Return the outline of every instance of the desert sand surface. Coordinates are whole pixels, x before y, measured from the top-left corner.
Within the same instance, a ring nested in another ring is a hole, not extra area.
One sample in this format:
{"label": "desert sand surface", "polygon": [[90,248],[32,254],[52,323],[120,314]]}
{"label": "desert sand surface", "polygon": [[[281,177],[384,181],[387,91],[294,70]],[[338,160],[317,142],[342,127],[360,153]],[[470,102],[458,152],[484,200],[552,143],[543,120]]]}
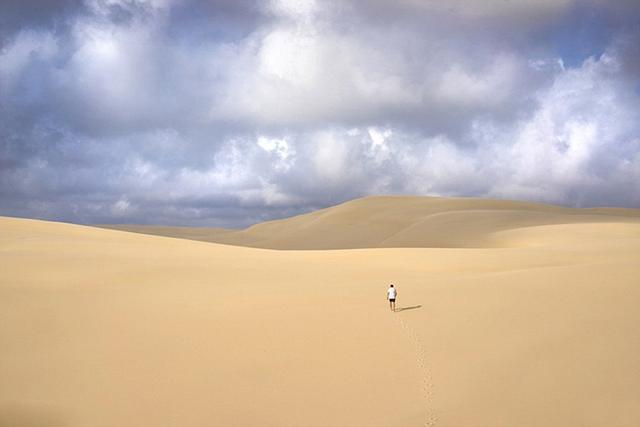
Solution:
{"label": "desert sand surface", "polygon": [[[368,198],[300,217],[253,226],[249,244],[298,249],[331,248],[336,250],[276,250],[236,246],[27,219],[0,218],[0,426],[427,426],[640,426],[640,215],[634,210],[578,210],[512,202],[406,198]],[[397,284],[399,311],[391,313],[384,297],[389,283]],[[431,202],[432,214],[423,213]]]}

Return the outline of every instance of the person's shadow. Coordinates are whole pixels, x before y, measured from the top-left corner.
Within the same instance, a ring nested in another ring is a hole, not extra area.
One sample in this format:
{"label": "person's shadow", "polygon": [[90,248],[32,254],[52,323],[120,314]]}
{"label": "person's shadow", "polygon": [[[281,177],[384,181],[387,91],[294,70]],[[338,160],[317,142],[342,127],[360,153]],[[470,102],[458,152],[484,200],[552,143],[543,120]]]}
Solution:
{"label": "person's shadow", "polygon": [[401,307],[396,309],[395,311],[398,312],[408,310],[417,309],[422,307],[422,305],[415,305],[417,306]]}

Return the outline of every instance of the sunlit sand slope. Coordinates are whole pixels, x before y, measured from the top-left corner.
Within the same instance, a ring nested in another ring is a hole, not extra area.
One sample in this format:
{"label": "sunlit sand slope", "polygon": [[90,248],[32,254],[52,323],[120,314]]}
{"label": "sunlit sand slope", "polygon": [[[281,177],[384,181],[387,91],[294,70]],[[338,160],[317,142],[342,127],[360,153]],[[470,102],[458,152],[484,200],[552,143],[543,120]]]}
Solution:
{"label": "sunlit sand slope", "polygon": [[576,209],[522,202],[464,198],[447,198],[388,196],[358,199],[337,206],[290,218],[257,224],[244,230],[231,230],[204,228],[141,226],[129,225],[104,226],[114,229],[229,244],[274,249],[335,249],[389,247],[499,247],[508,244],[504,239],[495,239],[495,233],[522,227],[554,224],[608,222],[631,222],[640,223],[640,210],[624,209]]}
{"label": "sunlit sand slope", "polygon": [[[515,227],[490,232],[497,248],[473,249],[371,249],[320,251],[275,251],[222,245],[31,220],[0,218],[0,426],[312,426],[640,426],[640,310],[640,227],[634,219]],[[398,312],[391,314],[384,299],[387,285],[392,282],[399,288]]]}

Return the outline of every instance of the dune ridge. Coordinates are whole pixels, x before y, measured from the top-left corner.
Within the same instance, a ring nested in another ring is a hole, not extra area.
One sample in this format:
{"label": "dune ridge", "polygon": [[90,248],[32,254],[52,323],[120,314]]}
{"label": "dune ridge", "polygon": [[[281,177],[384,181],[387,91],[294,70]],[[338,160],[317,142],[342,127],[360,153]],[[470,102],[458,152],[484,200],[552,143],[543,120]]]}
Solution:
{"label": "dune ridge", "polygon": [[[499,205],[494,201],[427,201],[433,210],[425,214],[424,200],[410,200],[404,207],[394,199],[360,200],[342,207],[254,227],[265,237],[281,235],[268,243],[283,247],[316,236],[319,244],[331,246],[371,242],[412,242],[425,230],[434,230],[431,243],[452,245],[467,232],[476,243],[475,247],[384,247],[332,250],[272,250],[149,235],[62,223],[0,217],[0,426],[107,427],[143,425],[193,427],[206,425],[317,426],[335,425],[366,426],[595,426],[634,427],[640,424],[640,334],[636,333],[640,318],[640,226],[633,211],[567,211],[554,207]],[[389,282],[398,287],[398,313],[390,312],[384,295]],[[342,236],[327,238],[329,224],[337,224]],[[288,241],[285,230],[296,230]]]}
{"label": "dune ridge", "polygon": [[509,243],[506,239],[496,238],[496,234],[518,228],[545,225],[579,223],[611,223],[640,222],[640,210],[615,208],[570,208],[525,202],[466,198],[449,198],[394,196],[376,196],[353,200],[336,206],[293,217],[260,223],[241,230],[213,228],[141,226],[137,225],[102,225],[104,228],[250,247],[293,250],[308,249],[336,249],[414,247],[452,248],[473,247],[503,247]]}

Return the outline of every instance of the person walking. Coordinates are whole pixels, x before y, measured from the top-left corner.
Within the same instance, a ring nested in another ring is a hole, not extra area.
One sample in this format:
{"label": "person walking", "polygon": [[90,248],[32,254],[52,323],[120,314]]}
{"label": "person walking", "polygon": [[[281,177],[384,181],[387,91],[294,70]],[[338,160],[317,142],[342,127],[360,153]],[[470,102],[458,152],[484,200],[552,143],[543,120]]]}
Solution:
{"label": "person walking", "polygon": [[392,283],[387,291],[387,297],[389,301],[391,311],[395,311],[395,302],[397,295],[397,291],[393,284]]}

